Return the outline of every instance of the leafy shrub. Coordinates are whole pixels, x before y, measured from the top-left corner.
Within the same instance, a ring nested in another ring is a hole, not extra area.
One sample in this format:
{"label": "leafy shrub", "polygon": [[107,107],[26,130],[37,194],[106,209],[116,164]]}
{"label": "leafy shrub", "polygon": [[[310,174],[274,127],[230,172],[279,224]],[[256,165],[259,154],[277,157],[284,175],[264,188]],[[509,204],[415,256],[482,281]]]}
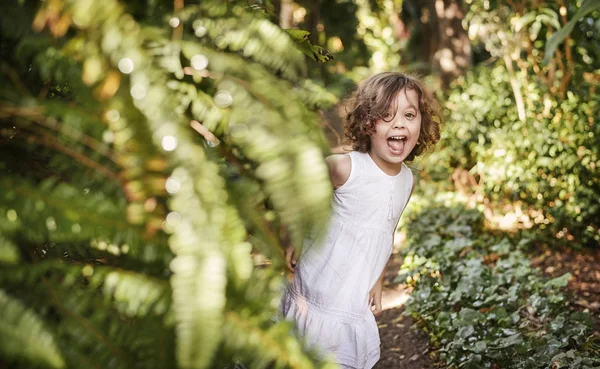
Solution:
{"label": "leafy shrub", "polygon": [[529,369],[538,368],[591,368],[600,364],[600,348],[591,341],[590,330],[591,321],[588,314],[568,311],[565,296],[560,290],[568,284],[569,274],[553,279],[547,280],[534,268],[520,248],[529,241],[525,238],[515,245],[508,239],[483,232],[482,223],[483,218],[480,212],[458,206],[450,208],[428,208],[417,214],[408,226],[408,251],[398,279],[407,280],[414,287],[408,310],[429,334],[432,341],[439,349],[439,358],[452,367]]}
{"label": "leafy shrub", "polygon": [[500,209],[508,203],[519,206],[539,232],[549,238],[561,238],[589,245],[597,245],[600,241],[600,205],[597,200],[600,195],[600,146],[597,141],[600,136],[600,103],[593,97],[593,86],[583,83],[567,93],[564,100],[551,94],[544,85],[533,79],[529,81],[527,95],[527,114],[525,122],[519,119],[508,77],[504,66],[497,64],[492,67],[480,66],[455,82],[447,101],[447,126],[438,152],[431,155],[428,163],[434,178],[447,179],[455,168],[465,169],[475,178],[476,185],[471,190],[480,196],[479,201]]}

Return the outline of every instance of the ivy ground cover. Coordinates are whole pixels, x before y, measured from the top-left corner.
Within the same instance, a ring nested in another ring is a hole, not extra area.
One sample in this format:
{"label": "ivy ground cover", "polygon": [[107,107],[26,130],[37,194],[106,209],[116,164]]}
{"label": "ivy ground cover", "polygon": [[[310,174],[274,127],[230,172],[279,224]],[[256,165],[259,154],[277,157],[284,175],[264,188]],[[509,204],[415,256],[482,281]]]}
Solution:
{"label": "ivy ground cover", "polygon": [[515,240],[511,237],[486,231],[483,225],[483,217],[479,211],[456,207],[426,208],[414,216],[407,227],[408,247],[397,281],[408,282],[414,289],[407,310],[428,334],[433,345],[437,348],[438,358],[452,368],[505,368],[518,369],[541,368],[578,368],[585,369],[600,368],[600,347],[591,338],[590,315],[570,310],[568,296],[563,290],[570,277],[568,273],[553,279],[544,278],[539,270],[532,266],[523,248],[531,241],[527,239]]}

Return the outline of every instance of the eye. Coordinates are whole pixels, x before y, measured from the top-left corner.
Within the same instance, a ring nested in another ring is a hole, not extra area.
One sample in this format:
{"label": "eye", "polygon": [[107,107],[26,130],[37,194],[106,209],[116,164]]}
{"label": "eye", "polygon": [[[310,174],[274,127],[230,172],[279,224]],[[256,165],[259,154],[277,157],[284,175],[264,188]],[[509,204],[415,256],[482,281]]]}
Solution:
{"label": "eye", "polygon": [[387,112],[382,115],[382,118],[384,121],[388,121],[392,119],[393,117],[393,115],[389,112]]}
{"label": "eye", "polygon": [[416,114],[412,112],[409,112],[405,114],[405,117],[410,120],[414,119],[416,116]]}

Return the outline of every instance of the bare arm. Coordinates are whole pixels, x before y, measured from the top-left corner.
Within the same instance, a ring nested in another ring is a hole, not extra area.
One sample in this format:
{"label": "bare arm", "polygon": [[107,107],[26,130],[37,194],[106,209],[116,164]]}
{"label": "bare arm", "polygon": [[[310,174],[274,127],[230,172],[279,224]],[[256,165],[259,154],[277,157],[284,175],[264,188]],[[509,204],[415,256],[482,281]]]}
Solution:
{"label": "bare arm", "polygon": [[345,154],[335,154],[327,157],[325,161],[328,167],[329,172],[330,180],[333,186],[334,190],[340,187],[345,184],[348,179],[350,175],[351,169],[351,160],[349,156]]}

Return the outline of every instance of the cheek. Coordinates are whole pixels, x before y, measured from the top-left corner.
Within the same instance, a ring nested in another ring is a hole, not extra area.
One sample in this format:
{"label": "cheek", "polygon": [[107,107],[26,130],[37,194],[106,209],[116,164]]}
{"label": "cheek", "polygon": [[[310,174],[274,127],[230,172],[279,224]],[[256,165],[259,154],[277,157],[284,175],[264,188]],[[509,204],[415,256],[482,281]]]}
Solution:
{"label": "cheek", "polygon": [[383,124],[377,124],[375,128],[374,136],[375,136],[378,138],[385,138],[389,129],[388,127],[387,127]]}
{"label": "cheek", "polygon": [[421,122],[419,121],[418,123],[414,125],[412,129],[414,133],[417,138],[420,136],[421,130]]}

